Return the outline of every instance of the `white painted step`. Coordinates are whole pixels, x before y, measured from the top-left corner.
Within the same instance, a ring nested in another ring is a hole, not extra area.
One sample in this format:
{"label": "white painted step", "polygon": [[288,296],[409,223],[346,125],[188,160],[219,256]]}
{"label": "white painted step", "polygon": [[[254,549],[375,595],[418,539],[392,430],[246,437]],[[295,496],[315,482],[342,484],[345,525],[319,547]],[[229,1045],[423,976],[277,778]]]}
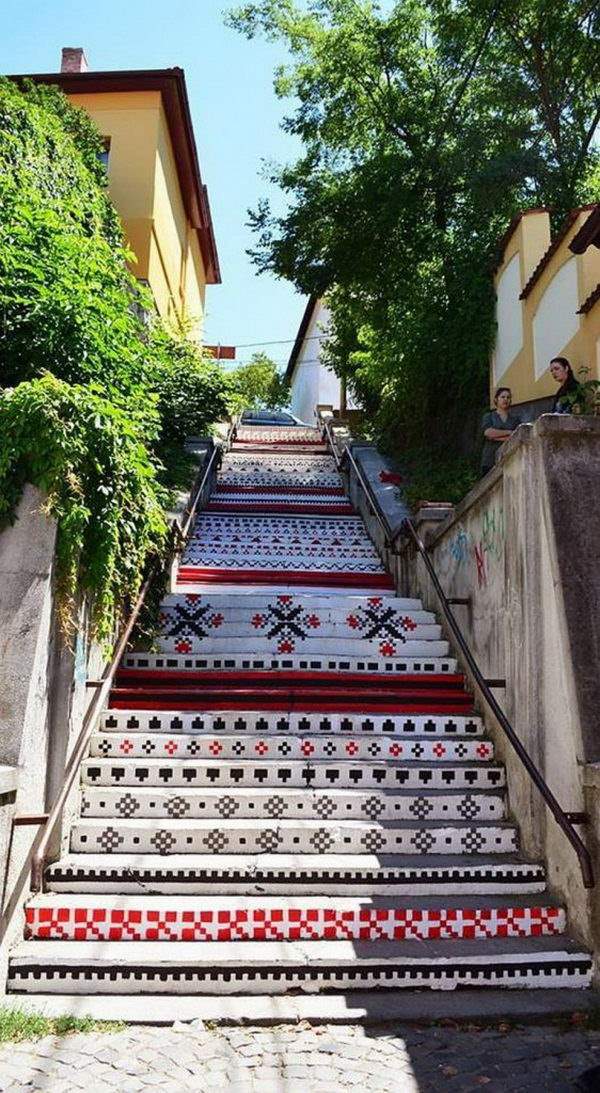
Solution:
{"label": "white painted step", "polygon": [[316,455],[296,452],[289,453],[277,453],[251,454],[237,451],[227,453],[224,457],[217,479],[217,486],[227,485],[278,486],[285,488],[287,486],[312,488],[341,486],[341,479],[332,456],[321,454]]}
{"label": "white painted step", "polygon": [[517,831],[514,825],[505,821],[483,821],[467,824],[455,821],[451,824],[434,821],[392,822],[348,820],[260,819],[247,820],[231,819],[170,819],[162,824],[154,819],[121,819],[112,823],[96,818],[83,818],[73,822],[70,839],[70,851],[79,852],[184,854],[258,854],[262,853],[293,854],[350,854],[373,853],[386,855],[421,854],[506,854],[517,850]]}
{"label": "white painted step", "polygon": [[170,668],[180,671],[208,671],[279,670],[368,673],[387,674],[454,674],[457,669],[456,658],[438,657],[426,653],[421,657],[408,657],[389,658],[370,653],[364,656],[315,654],[272,654],[254,655],[250,652],[241,653],[234,650],[229,654],[193,654],[130,652],[125,654],[122,661],[122,668],[147,668],[152,670]]}
{"label": "white painted step", "polygon": [[497,898],[469,902],[458,897],[409,899],[329,897],[138,896],[43,893],[32,898],[26,906],[26,937],[33,940],[190,941],[297,940],[458,940],[467,938],[485,941],[495,937],[521,937],[556,936],[565,932],[565,909],[549,901],[526,896],[508,905]]}
{"label": "white painted step", "polygon": [[[435,614],[423,610],[422,601],[414,598],[402,598],[384,590],[370,596],[358,591],[332,588],[324,592],[317,592],[311,587],[300,596],[295,591],[291,596],[292,602],[300,602],[308,612],[318,614],[323,622],[344,618],[347,614],[363,611],[373,602],[373,606],[378,607],[380,602],[394,612],[411,614],[418,622],[435,623]],[[239,612],[242,618],[246,613],[265,612],[276,598],[270,588],[258,593],[252,585],[242,585],[229,592],[224,592],[220,585],[205,596],[198,596],[194,601],[193,594],[181,592],[168,594],[161,600],[161,607],[167,609],[175,608],[183,604],[195,605],[209,604],[214,611],[229,617],[229,612]]]}
{"label": "white painted step", "polygon": [[459,792],[450,794],[435,790],[426,794],[397,791],[366,793],[355,790],[307,791],[303,789],[284,789],[275,792],[263,789],[236,789],[231,795],[209,787],[198,790],[183,790],[176,792],[163,788],[144,789],[86,787],[82,795],[81,814],[87,817],[121,818],[125,819],[151,817],[156,819],[179,818],[285,818],[341,819],[400,820],[502,820],[505,816],[505,801],[502,793],[482,792]]}
{"label": "white painted step", "polygon": [[266,760],[378,760],[417,760],[426,762],[461,761],[491,761],[494,757],[494,745],[488,739],[450,739],[438,740],[421,737],[404,740],[377,738],[347,739],[339,735],[273,737],[268,735],[254,738],[224,733],[213,736],[194,734],[137,733],[126,730],[123,734],[115,732],[94,734],[90,742],[90,757],[136,758],[152,756],[156,758],[239,759]]}
{"label": "white painted step", "polygon": [[538,938],[525,942],[519,939],[491,940],[484,944],[474,941],[424,942],[417,941],[356,943],[348,941],[268,942],[166,942],[160,945],[142,940],[134,946],[127,942],[34,941],[21,943],[10,960],[8,984],[10,992],[79,993],[118,993],[280,994],[298,990],[310,993],[324,990],[426,988],[443,991],[462,986],[521,988],[588,987],[591,979],[591,957],[577,945],[553,938]]}
{"label": "white painted step", "polygon": [[110,709],[102,713],[100,727],[103,732],[119,732],[127,731],[177,733],[188,735],[235,733],[252,737],[256,734],[274,736],[338,734],[347,739],[360,738],[412,739],[417,736],[436,739],[481,738],[484,730],[480,716],[420,714],[374,714],[264,711],[250,711],[232,710],[201,712]]}
{"label": "white painted step", "polygon": [[467,789],[498,789],[505,785],[504,766],[487,763],[453,763],[425,764],[416,762],[376,761],[351,762],[307,761],[275,761],[263,762],[207,760],[200,762],[190,760],[146,758],[142,760],[119,759],[86,759],[82,765],[82,783],[92,785],[196,787],[207,786],[237,788],[302,786],[315,789],[332,788],[444,790]]}
{"label": "white painted step", "polygon": [[545,872],[542,864],[521,861],[513,856],[472,856],[462,859],[449,855],[396,857],[368,855],[212,855],[172,855],[166,858],[157,854],[70,854],[47,867],[46,879],[48,890],[67,892],[106,892],[144,894],[244,894],[249,896],[271,894],[293,895],[322,894],[369,896],[407,894],[411,897],[460,895],[470,898],[479,895],[521,896],[525,893],[543,893],[545,889]]}

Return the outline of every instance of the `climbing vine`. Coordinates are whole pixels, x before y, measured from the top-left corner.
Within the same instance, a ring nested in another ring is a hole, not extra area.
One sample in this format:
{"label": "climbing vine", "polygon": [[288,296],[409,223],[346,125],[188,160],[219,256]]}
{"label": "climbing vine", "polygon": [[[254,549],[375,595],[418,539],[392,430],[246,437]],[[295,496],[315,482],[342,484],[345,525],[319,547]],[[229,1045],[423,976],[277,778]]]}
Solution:
{"label": "climbing vine", "polygon": [[166,330],[159,321],[149,319],[151,304],[128,267],[131,257],[124,243],[119,218],[109,199],[106,174],[100,162],[101,140],[91,120],[55,88],[30,85],[22,88],[0,78],[0,521],[12,520],[25,482],[39,486],[46,494],[46,512],[57,521],[57,577],[62,631],[72,633],[78,592],[89,593],[96,636],[108,642],[120,610],[139,588],[147,561],[164,540],[166,494],[158,476],[168,483],[169,445],[180,444],[184,433],[203,431],[227,414],[235,401],[227,376],[182,334]]}

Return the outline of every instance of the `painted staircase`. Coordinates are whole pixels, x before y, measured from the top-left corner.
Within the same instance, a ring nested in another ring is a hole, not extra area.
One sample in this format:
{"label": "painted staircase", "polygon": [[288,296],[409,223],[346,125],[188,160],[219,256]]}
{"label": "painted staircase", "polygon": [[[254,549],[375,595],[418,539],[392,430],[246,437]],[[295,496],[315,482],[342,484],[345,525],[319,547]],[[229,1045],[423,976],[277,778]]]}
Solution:
{"label": "painted staircase", "polygon": [[45,893],[31,897],[26,908],[26,937],[10,959],[9,991],[40,997],[144,996],[147,1014],[169,996],[204,1000],[203,1016],[221,1015],[224,995],[246,997],[250,1016],[265,998],[322,992],[345,998],[347,992],[427,988],[588,987],[592,959],[565,935],[565,911],[546,893],[544,867],[519,856],[517,828],[507,815],[505,777],[437,621],[418,601],[398,598],[361,521],[345,496],[332,458],[316,430],[241,428],[181,560],[175,591],[163,600],[158,652],[132,651],[124,657],[115,686],[81,771],[81,808],[71,828],[69,851],[47,868]]}

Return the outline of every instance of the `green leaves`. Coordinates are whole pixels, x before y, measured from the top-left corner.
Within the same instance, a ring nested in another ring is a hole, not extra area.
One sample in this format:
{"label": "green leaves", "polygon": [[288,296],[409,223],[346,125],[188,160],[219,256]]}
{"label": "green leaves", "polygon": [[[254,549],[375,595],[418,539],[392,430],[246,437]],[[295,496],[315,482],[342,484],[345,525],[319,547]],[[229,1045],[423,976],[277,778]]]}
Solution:
{"label": "green leaves", "polygon": [[136,595],[147,555],[160,549],[167,530],[162,509],[165,498],[157,482],[156,471],[136,429],[125,412],[81,385],[69,385],[49,374],[22,384],[0,395],[0,515],[9,516],[13,510],[23,483],[28,480],[48,493],[47,511],[58,523],[59,588],[62,626],[68,634],[73,626],[73,607],[78,590],[92,593],[95,628],[99,639],[108,640],[122,604]]}
{"label": "green leaves", "polygon": [[276,364],[263,352],[255,352],[248,364],[239,366],[230,374],[232,386],[237,395],[241,407],[278,409],[287,405],[289,398],[289,387],[282,375],[278,372]]}
{"label": "green leaves", "polygon": [[157,477],[162,452],[180,444],[188,432],[204,432],[214,420],[227,417],[236,394],[217,364],[206,361],[198,347],[165,331],[157,320],[148,327],[141,317],[154,306],[128,270],[119,218],[108,197],[106,176],[98,158],[103,144],[89,118],[54,88],[33,85],[22,91],[8,80],[0,80],[0,519],[11,520],[26,480],[47,492],[47,512],[58,522],[57,563],[60,614],[64,633],[71,633],[77,592],[89,592],[96,635],[108,643],[119,615],[138,589],[148,557],[161,548],[166,530],[163,513],[167,496]]}
{"label": "green leaves", "polygon": [[427,441],[436,452],[470,452],[475,447],[481,408],[487,399],[488,362],[495,335],[492,272],[497,241],[516,210],[553,202],[559,217],[580,200],[600,197],[599,153],[591,138],[600,113],[600,52],[597,47],[600,14],[583,0],[395,0],[382,6],[365,0],[306,0],[302,3],[259,0],[236,11],[230,21],[250,38],[259,32],[280,41],[289,52],[289,64],[276,75],[275,88],[289,102],[284,127],[304,142],[301,158],[271,174],[289,201],[286,213],[277,217],[263,201],[251,216],[256,242],[253,258],[260,269],[291,280],[302,293],[327,296],[332,314],[332,336],[326,344],[327,360],[366,405],[371,432],[393,449],[418,449]]}

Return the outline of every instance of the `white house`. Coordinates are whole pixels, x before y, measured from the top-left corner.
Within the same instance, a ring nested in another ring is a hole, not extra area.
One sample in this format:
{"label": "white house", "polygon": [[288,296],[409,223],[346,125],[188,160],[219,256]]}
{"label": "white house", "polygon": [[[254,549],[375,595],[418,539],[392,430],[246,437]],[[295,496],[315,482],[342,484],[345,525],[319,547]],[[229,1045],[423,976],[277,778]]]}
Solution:
{"label": "white house", "polygon": [[335,411],[356,408],[350,398],[346,399],[345,384],[321,359],[321,348],[326,339],[330,321],[330,313],[322,301],[312,295],[308,300],[288,362],[286,373],[291,389],[291,412],[310,425],[315,422],[315,406],[320,405],[331,406]]}

